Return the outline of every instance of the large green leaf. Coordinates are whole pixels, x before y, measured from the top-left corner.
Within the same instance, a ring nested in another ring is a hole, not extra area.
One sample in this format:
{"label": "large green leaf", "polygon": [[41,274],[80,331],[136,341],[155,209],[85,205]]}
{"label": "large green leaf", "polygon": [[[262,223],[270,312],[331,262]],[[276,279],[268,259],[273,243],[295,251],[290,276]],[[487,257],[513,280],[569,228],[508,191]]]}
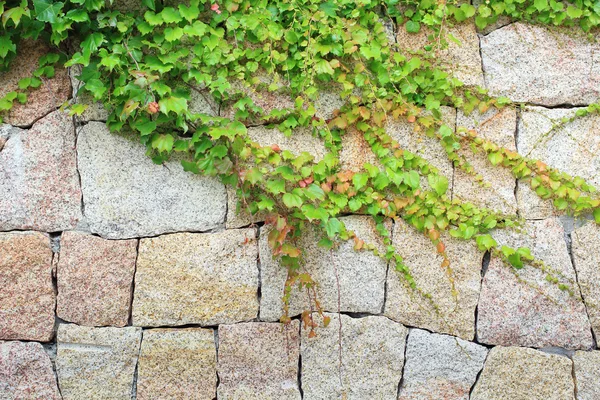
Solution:
{"label": "large green leaf", "polygon": [[58,21],[58,16],[62,9],[64,3],[45,0],[33,0],[33,2],[37,20],[44,22],[55,23]]}

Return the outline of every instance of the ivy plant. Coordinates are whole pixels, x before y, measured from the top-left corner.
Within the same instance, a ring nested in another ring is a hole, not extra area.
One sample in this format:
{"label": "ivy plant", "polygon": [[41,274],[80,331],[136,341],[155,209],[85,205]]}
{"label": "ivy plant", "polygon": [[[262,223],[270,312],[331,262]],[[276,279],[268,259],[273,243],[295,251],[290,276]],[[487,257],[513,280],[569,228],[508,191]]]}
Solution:
{"label": "ivy plant", "polygon": [[[385,130],[391,120],[410,124],[427,136],[438,139],[453,164],[482,181],[460,152],[471,147],[486,154],[491,165],[509,169],[516,178],[526,181],[542,199],[551,199],[557,210],[575,215],[592,214],[600,224],[600,202],[595,188],[578,177],[572,177],[537,160],[528,159],[479,136],[475,130],[449,128],[442,120],[442,107],[447,106],[470,112],[513,106],[507,98],[491,98],[482,88],[468,87],[438,64],[437,57],[450,41],[458,41],[443,28],[473,21],[480,29],[494,23],[501,17],[541,24],[577,27],[590,33],[600,25],[600,2],[589,0],[562,1],[548,0],[487,0],[476,6],[461,1],[405,0],[190,0],[186,2],[143,0],[131,10],[123,3],[100,0],[1,1],[0,68],[8,70],[23,40],[41,40],[53,46],[53,52],[39,59],[39,68],[0,101],[0,111],[6,113],[16,101],[26,103],[28,92],[41,86],[42,79],[52,77],[56,67],[79,67],[82,89],[109,111],[107,126],[114,131],[128,130],[137,134],[155,163],[163,163],[175,153],[182,153],[182,167],[191,173],[213,176],[236,189],[240,211],[267,214],[268,244],[289,273],[283,297],[287,304],[293,287],[308,291],[312,306],[301,316],[307,328],[314,329],[313,311],[322,312],[315,291],[316,282],[302,269],[302,250],[296,242],[306,229],[317,227],[323,233],[319,245],[332,250],[340,241],[352,240],[356,251],[370,251],[388,260],[405,284],[422,294],[407,265],[394,247],[384,221],[401,218],[431,241],[452,281],[452,260],[448,259],[443,238],[446,232],[454,238],[473,240],[480,249],[502,259],[516,270],[527,264],[548,272],[550,282],[558,282],[557,277],[525,248],[514,249],[499,245],[490,234],[491,230],[516,227],[521,223],[516,217],[449,198],[449,180],[425,159],[401,147]],[[275,127],[288,136],[303,128],[321,140],[328,151],[321,160],[306,152],[298,154],[275,143],[263,147],[250,138],[247,128],[259,124]],[[343,168],[340,155],[347,133],[358,132],[371,149],[377,161],[354,172]],[[385,245],[384,253],[346,228],[340,216],[349,213],[372,215]],[[410,34],[427,34],[429,43],[416,53],[404,50],[389,37],[389,24]],[[329,117],[320,117],[318,104],[325,91],[338,93],[343,104]],[[200,112],[192,105],[199,97],[227,113]],[[272,107],[259,99],[276,96],[290,100]],[[86,105],[72,104],[67,107],[74,116],[85,112]],[[577,114],[598,113],[600,105],[594,104]]]}

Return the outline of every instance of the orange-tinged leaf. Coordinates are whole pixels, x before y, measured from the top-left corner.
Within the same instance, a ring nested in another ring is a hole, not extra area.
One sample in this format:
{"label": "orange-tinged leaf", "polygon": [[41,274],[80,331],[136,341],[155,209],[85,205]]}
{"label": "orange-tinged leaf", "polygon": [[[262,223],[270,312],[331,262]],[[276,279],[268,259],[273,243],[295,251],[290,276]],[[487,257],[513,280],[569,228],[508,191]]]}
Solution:
{"label": "orange-tinged leaf", "polygon": [[445,249],[445,246],[443,242],[438,242],[437,247],[437,252],[441,254],[444,253]]}

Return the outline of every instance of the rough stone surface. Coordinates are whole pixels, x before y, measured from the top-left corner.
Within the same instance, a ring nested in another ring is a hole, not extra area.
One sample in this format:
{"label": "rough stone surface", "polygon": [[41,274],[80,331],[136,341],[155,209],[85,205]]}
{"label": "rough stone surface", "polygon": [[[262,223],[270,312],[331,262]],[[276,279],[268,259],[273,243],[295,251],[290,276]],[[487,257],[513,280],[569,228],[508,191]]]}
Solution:
{"label": "rough stone surface", "polygon": [[57,353],[56,364],[59,386],[64,400],[96,399],[101,400],[130,400],[132,396],[133,379],[139,352],[142,330],[134,327],[118,328],[111,327],[105,328],[82,327],[72,324],[61,324],[58,329],[57,340]]}
{"label": "rough stone surface", "polygon": [[[319,162],[328,152],[322,140],[312,135],[310,129],[299,129],[294,131],[290,137],[285,136],[282,132],[277,129],[269,129],[263,126],[257,126],[248,128],[248,135],[250,139],[262,146],[278,145],[282,151],[287,150],[297,155],[306,152],[310,154],[314,157],[314,162]],[[254,215],[247,211],[241,208],[238,214],[237,207],[238,198],[234,189],[228,187],[228,208],[226,225],[228,229],[241,227],[264,220],[267,213],[261,212]]]}
{"label": "rough stone surface", "polygon": [[600,187],[600,155],[598,151],[600,147],[600,134],[597,127],[600,122],[600,115],[591,115],[577,118],[563,126],[560,122],[564,118],[572,118],[579,109],[548,109],[541,107],[528,107],[523,110],[519,124],[518,147],[519,153],[529,158],[538,159],[553,167],[574,176],[580,176],[596,187]]}
{"label": "rough stone surface", "polygon": [[[398,253],[402,256],[423,295],[410,288],[400,275],[390,269],[387,280],[387,297],[384,314],[392,319],[408,325],[454,335],[470,341],[474,336],[475,315],[480,289],[483,253],[479,252],[473,242],[460,240],[447,236],[442,237],[450,263],[456,294],[453,295],[452,283],[447,270],[441,267],[443,259],[437,252],[435,247],[429,239],[401,220],[395,222],[393,237],[393,243]],[[423,294],[431,295],[431,300],[424,299]]]}
{"label": "rough stone surface", "polygon": [[12,339],[25,340],[50,341],[54,334],[54,319],[55,296],[52,281],[52,253],[48,236],[35,232],[15,232],[13,233],[0,233],[0,299],[0,339],[8,340]]}
{"label": "rough stone surface", "polygon": [[[63,68],[56,68],[54,78],[43,78],[41,86],[28,92],[28,100],[24,105],[15,100],[13,107],[4,121],[12,125],[23,127],[31,126],[34,122],[60,107],[71,95],[71,87],[67,70]],[[12,91],[18,90],[18,83],[20,79],[31,77],[39,65],[38,59],[50,52],[50,48],[41,41],[24,40],[17,47],[17,57],[11,62],[10,71],[0,73],[0,99]]]}
{"label": "rough stone surface", "polygon": [[218,371],[219,377],[218,398],[223,400],[236,399],[243,400],[257,399],[300,400],[301,396],[298,384],[298,364],[300,348],[299,327],[298,321],[294,321],[288,327],[278,323],[253,322],[219,326],[219,350]]}
{"label": "rough stone surface", "polygon": [[546,278],[547,274],[527,264],[523,269],[516,270],[506,265],[499,259],[492,259],[484,279],[479,303],[477,329],[479,341],[483,343],[507,346],[516,345],[540,348],[550,346],[555,346],[570,349],[590,349],[593,344],[590,325],[583,302],[580,297],[575,275],[567,249],[562,226],[556,218],[547,220],[526,222],[523,234],[507,231],[499,231],[492,234],[500,245],[506,245],[513,248],[526,247],[530,249],[533,256],[542,261],[554,272],[550,273],[575,290],[573,295],[559,289],[557,284],[548,282]]}
{"label": "rough stone surface", "polygon": [[600,338],[600,285],[597,283],[600,282],[600,228],[594,222],[590,222],[578,229],[571,234],[572,242],[572,251],[574,266],[577,273],[578,281],[593,331],[595,332],[596,338]]}
{"label": "rough stone surface", "polygon": [[564,30],[521,23],[514,23],[495,31],[486,36],[481,37],[481,52],[486,84],[492,96],[505,96],[516,102],[526,102],[549,106],[564,104],[582,105],[595,102],[600,94],[600,45],[592,43],[575,30]]}
{"label": "rough stone surface", "polygon": [[574,365],[574,375],[577,394],[577,400],[595,400],[600,398],[600,351],[592,351],[590,352],[576,351],[572,358]]}
{"label": "rough stone surface", "polygon": [[550,199],[546,200],[540,198],[531,188],[528,182],[519,181],[517,185],[516,197],[518,206],[518,211],[520,216],[526,219],[536,220],[550,218],[556,216],[557,213]]}
{"label": "rough stone surface", "polygon": [[[338,277],[339,281],[340,311],[345,312],[380,313],[383,308],[387,265],[384,260],[368,251],[358,252],[353,251],[353,241],[343,243],[332,253],[316,245],[320,237],[315,230],[307,233],[300,239],[299,246],[303,250],[304,268],[318,284],[316,291],[319,302],[326,311],[338,311]],[[283,314],[283,303],[282,299],[287,273],[287,269],[274,260],[267,241],[268,233],[263,231],[260,236],[261,284],[261,297],[260,320],[277,321]],[[359,238],[378,247],[379,251],[385,251],[383,241],[377,232],[375,222],[368,216],[349,216],[340,218],[348,230],[354,231]],[[290,316],[296,315],[309,308],[306,294],[293,287],[289,310]]]}
{"label": "rough stone surface", "polygon": [[141,240],[138,255],[132,315],[134,326],[155,326],[192,324],[211,325],[249,320],[255,318],[258,312],[258,278],[256,233],[255,229],[226,230],[219,233],[200,234],[182,233]]}
{"label": "rough stone surface", "polygon": [[[386,128],[387,133],[400,144],[400,148],[407,150],[423,158],[440,171],[440,174],[448,178],[449,185],[448,190],[448,197],[452,192],[452,187],[454,168],[445,151],[438,139],[429,137],[422,131],[416,131],[417,124],[404,121],[392,120],[388,120]],[[455,127],[456,119],[456,110],[448,107],[442,107],[442,122],[452,129]],[[425,188],[429,188],[426,178],[421,178],[421,186]]]}
{"label": "rough stone surface", "polygon": [[198,90],[190,89],[190,98],[188,106],[191,113],[198,113],[205,114],[213,116],[219,116],[219,106],[207,91]]}
{"label": "rough stone surface", "polygon": [[215,179],[195,175],[184,171],[178,161],[174,160],[161,165],[155,165],[145,154],[144,147],[127,138],[116,134],[111,134],[102,122],[90,122],[80,132],[78,142],[78,162],[82,185],[85,212],[91,231],[105,237],[114,239],[156,235],[168,232],[181,231],[203,231],[211,229],[224,222],[226,207],[226,194],[225,187]]}
{"label": "rough stone surface", "polygon": [[532,349],[515,347],[496,347],[490,351],[484,368],[471,396],[471,400],[503,400],[507,399],[516,400],[562,400],[573,399],[574,385],[571,374],[572,370],[572,362],[567,357],[546,353]]}
{"label": "rough stone surface", "polygon": [[355,173],[364,171],[364,165],[367,163],[382,168],[381,164],[372,150],[365,138],[362,132],[354,128],[350,128],[345,131],[342,141],[342,147],[339,156],[341,170],[349,170],[355,172]]}
{"label": "rough stone surface", "polygon": [[[510,170],[499,166],[493,166],[489,161],[485,152],[480,150],[477,154],[467,147],[460,152],[472,166],[475,172],[483,177],[486,187],[476,182],[473,176],[459,168],[454,169],[453,196],[464,201],[472,202],[477,206],[494,209],[506,214],[516,214],[517,206],[514,192],[516,183]],[[516,151],[514,134],[517,126],[516,109],[506,108],[500,111],[491,107],[486,113],[481,114],[476,111],[469,116],[459,111],[457,115],[457,126],[475,130],[482,139],[490,140],[502,147],[512,151]]]}
{"label": "rough stone surface", "polygon": [[30,399],[57,400],[61,399],[51,361],[41,344],[33,342],[24,343],[17,341],[0,342],[0,398],[8,400]]}
{"label": "rough stone surface", "polygon": [[407,344],[404,372],[398,400],[444,399],[449,400],[468,400],[471,387],[475,382],[478,374],[483,367],[488,351],[485,347],[450,336],[430,333],[424,330],[414,329],[409,332]]}
{"label": "rough stone surface", "polygon": [[128,321],[133,279],[135,268],[137,240],[108,240],[80,232],[67,231],[61,235],[61,248],[57,273],[58,294],[57,299],[57,314],[61,319],[81,325],[96,326],[126,326]]}
{"label": "rough stone surface", "polygon": [[[306,330],[302,331],[301,355],[302,359],[302,387],[305,399],[310,400],[321,399],[325,400],[336,399],[358,400],[367,399],[396,399],[404,361],[404,349],[408,330],[403,326],[384,317],[376,316],[355,319],[342,314],[325,314],[331,318],[328,328],[319,327],[315,338],[309,338]],[[342,347],[342,377],[340,383],[339,352],[339,317],[341,317],[342,327],[341,339]]]}
{"label": "rough stone surface", "polygon": [[72,121],[62,112],[56,111],[36,122],[30,130],[23,130],[5,125],[0,128],[6,141],[0,153],[0,230],[31,229],[49,232],[54,232],[74,228],[81,218],[81,191],[79,183],[75,146],[75,137]]}
{"label": "rough stone surface", "polygon": [[270,146],[274,144],[278,145],[283,150],[288,150],[293,153],[299,155],[304,152],[311,154],[314,158],[314,162],[319,162],[328,152],[324,145],[324,142],[319,138],[313,135],[309,128],[295,130],[290,137],[285,136],[282,132],[277,129],[269,129],[263,126],[254,127],[248,128],[248,137],[262,146]]}
{"label": "rough stone surface", "polygon": [[190,399],[201,400],[211,400],[215,398],[217,381],[215,336],[212,329],[189,328],[185,329],[152,329],[144,331],[138,367],[137,394],[137,400],[186,400]]}
{"label": "rough stone surface", "polygon": [[[469,22],[456,25],[443,34],[449,33],[461,43],[459,44],[447,38],[448,48],[440,51],[437,56],[442,68],[448,72],[454,77],[469,86],[484,86],[484,82],[481,64],[481,59],[479,49],[479,39],[473,22]],[[430,43],[428,36],[434,32],[423,27],[418,34],[408,33],[403,26],[397,31],[397,43],[400,48],[415,51],[423,50],[424,46]]]}

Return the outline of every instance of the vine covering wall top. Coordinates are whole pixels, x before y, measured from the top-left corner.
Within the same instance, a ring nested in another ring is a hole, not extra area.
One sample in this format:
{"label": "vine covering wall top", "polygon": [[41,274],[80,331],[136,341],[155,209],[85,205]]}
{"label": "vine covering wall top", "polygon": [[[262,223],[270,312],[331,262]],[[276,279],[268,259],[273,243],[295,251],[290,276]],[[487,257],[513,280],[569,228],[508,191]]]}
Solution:
{"label": "vine covering wall top", "polygon": [[[0,2],[3,28],[0,38],[1,67],[9,71],[18,49],[33,40],[47,41],[56,51],[39,58],[39,67],[0,100],[0,111],[7,113],[55,73],[57,64],[77,69],[82,91],[106,107],[108,128],[137,136],[154,162],[160,164],[175,156],[188,172],[216,177],[235,189],[241,210],[267,214],[266,223],[272,226],[267,242],[288,271],[284,303],[288,304],[294,285],[308,291],[311,308],[302,315],[306,327],[314,328],[311,310],[322,312],[315,294],[313,277],[303,271],[300,238],[312,225],[320,229],[319,246],[329,250],[350,239],[355,249],[369,251],[390,261],[405,283],[427,300],[432,297],[416,285],[409,266],[396,251],[385,223],[388,218],[406,221],[434,244],[450,283],[455,278],[444,240],[445,232],[456,238],[475,241],[480,250],[488,251],[518,270],[526,264],[542,270],[561,290],[573,291],[560,274],[533,257],[528,247],[500,246],[489,233],[492,229],[520,227],[520,220],[506,209],[481,207],[448,196],[449,181],[442,171],[424,158],[404,148],[391,131],[393,122],[402,121],[427,138],[437,140],[450,162],[485,188],[487,183],[470,162],[469,151],[485,154],[489,163],[526,182],[541,199],[550,199],[557,210],[576,215],[592,215],[600,224],[600,200],[594,187],[583,178],[572,176],[479,135],[477,127],[453,126],[445,119],[450,106],[466,115],[518,107],[518,97],[493,97],[453,64],[451,47],[461,43],[458,35],[464,22],[473,20],[480,30],[508,19],[560,26],[576,26],[593,41],[600,21],[600,3],[587,0],[574,2],[491,0],[476,5],[456,1],[244,0],[174,2],[147,0],[132,4],[94,0],[26,1]],[[347,228],[340,216],[350,213],[372,215],[384,245],[379,247]],[[368,163],[350,169],[341,160],[345,142],[356,136],[367,143],[373,156]],[[292,151],[281,144],[300,133],[311,135],[325,149],[319,158],[309,151]],[[248,126],[274,126],[282,133],[281,142],[262,145],[248,133]],[[385,28],[391,24],[404,34],[423,37],[422,45],[406,50]],[[600,109],[595,101],[562,118],[549,131]],[[86,112],[87,104],[64,104],[74,118]],[[275,104],[269,100],[273,94],[288,96],[286,102]],[[195,108],[199,101],[214,107]],[[336,104],[326,113],[323,105]]]}

